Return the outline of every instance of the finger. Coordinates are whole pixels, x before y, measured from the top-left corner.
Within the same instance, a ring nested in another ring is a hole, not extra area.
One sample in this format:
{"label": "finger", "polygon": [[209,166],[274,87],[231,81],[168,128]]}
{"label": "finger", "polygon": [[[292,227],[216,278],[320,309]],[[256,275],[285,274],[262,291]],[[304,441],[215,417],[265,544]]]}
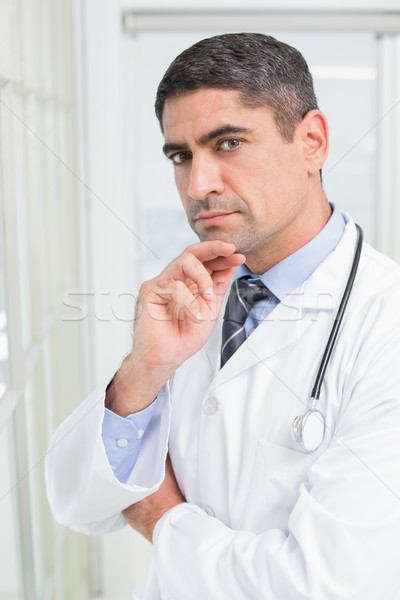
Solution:
{"label": "finger", "polygon": [[[178,280],[162,280],[155,282],[149,299],[148,310],[150,317],[156,320],[181,320],[186,317],[195,322],[199,322],[205,319],[205,302],[200,303],[199,296],[193,294],[183,282]],[[167,310],[159,311],[160,305],[164,305]]]}
{"label": "finger", "polygon": [[197,243],[190,245],[186,250],[193,254],[203,263],[214,258],[221,256],[228,256],[233,255],[236,249],[233,243],[226,242],[219,240],[212,240]]}
{"label": "finger", "polygon": [[243,254],[239,254],[235,253],[227,257],[218,257],[204,263],[205,268],[212,274],[214,272],[223,270],[227,268],[233,267],[237,267],[245,262],[246,258]]}
{"label": "finger", "polygon": [[[237,267],[245,262],[246,258],[243,254],[234,254],[227,257],[218,257],[204,263],[204,267],[210,275],[212,282],[212,287],[213,295],[209,288],[200,288],[189,279],[185,280],[185,283],[190,290],[195,293],[201,293],[205,300],[212,303],[216,294],[225,293],[231,279]],[[221,277],[217,280],[212,274],[220,273]],[[217,287],[215,284],[217,281]]]}
{"label": "finger", "polygon": [[233,255],[235,251],[235,247],[233,244],[216,240],[213,241],[201,242],[190,246],[161,273],[161,276],[168,274],[168,276],[175,278],[182,278],[181,266],[182,258],[189,256],[193,257],[202,264],[208,261],[210,261],[218,257],[227,257]]}
{"label": "finger", "polygon": [[190,252],[186,251],[155,279],[157,281],[164,281],[168,275],[168,280],[172,279],[185,282],[187,286],[190,286],[192,292],[202,293],[205,298],[212,298],[214,294],[212,281],[210,272],[196,256]]}
{"label": "finger", "polygon": [[[234,254],[228,257],[219,257],[205,263],[204,264],[205,269],[209,272],[212,282],[213,295],[211,295],[209,289],[203,290],[199,289],[206,301],[213,301],[216,294],[224,294],[230,282],[237,267],[245,262],[246,259],[244,255],[240,254]],[[193,286],[191,280],[184,281],[189,289],[193,292]]]}
{"label": "finger", "polygon": [[228,289],[234,274],[236,270],[236,267],[232,267],[224,270],[217,271],[213,273],[212,277],[215,296],[217,300],[218,304],[222,304],[223,299]]}

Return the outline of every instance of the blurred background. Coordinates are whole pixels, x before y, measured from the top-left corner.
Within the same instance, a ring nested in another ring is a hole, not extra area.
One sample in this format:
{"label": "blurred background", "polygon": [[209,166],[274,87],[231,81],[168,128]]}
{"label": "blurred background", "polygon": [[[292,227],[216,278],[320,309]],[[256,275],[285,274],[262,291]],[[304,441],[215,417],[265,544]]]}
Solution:
{"label": "blurred background", "polygon": [[400,261],[400,137],[400,0],[190,0],[141,0],[0,0],[0,600],[73,600],[97,598],[128,600],[133,586],[145,580],[151,546],[129,529],[100,538],[88,538],[57,525],[49,512],[44,487],[43,462],[49,438],[56,427],[91,390],[108,381],[130,348],[135,300],[140,281],[156,274],[193,239],[174,189],[172,167],[161,153],[162,139],[152,108],[158,81],[175,55],[197,40],[217,33],[250,30],[271,34],[301,50],[313,71],[318,101],[331,127],[331,152],[323,174],[328,199],[347,211],[363,226],[368,242]]}

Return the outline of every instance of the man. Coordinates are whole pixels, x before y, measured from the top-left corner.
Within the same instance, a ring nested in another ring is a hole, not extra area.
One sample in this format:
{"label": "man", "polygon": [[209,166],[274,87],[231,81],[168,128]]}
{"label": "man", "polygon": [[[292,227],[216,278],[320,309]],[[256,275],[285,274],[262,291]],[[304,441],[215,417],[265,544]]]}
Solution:
{"label": "man", "polygon": [[53,437],[47,468],[49,498],[58,521],[91,534],[110,532],[127,522],[154,543],[154,563],[144,598],[312,600],[397,598],[400,582],[397,561],[400,549],[400,268],[364,243],[357,275],[322,385],[317,423],[326,422],[320,438],[309,452],[291,437],[293,419],[306,412],[315,378],[351,269],[358,239],[352,219],[328,203],[319,174],[329,149],[326,117],[318,110],[308,66],[298,51],[262,34],[228,34],[201,41],[181,54],[171,65],[158,88],[156,110],[165,138],[164,152],[173,164],[176,183],[189,222],[201,241],[189,247],[156,278],[144,283],[139,293],[132,350],[107,388],[90,396]]}

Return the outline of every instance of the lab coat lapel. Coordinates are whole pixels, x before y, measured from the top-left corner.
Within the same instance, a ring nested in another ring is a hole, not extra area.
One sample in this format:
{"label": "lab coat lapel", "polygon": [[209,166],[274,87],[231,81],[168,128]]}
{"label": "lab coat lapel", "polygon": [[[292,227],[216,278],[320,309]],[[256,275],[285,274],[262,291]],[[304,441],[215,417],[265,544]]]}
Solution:
{"label": "lab coat lapel", "polygon": [[297,341],[311,322],[310,318],[301,312],[300,307],[294,312],[293,303],[299,303],[299,297],[293,297],[294,302],[281,302],[271,313],[254,331],[249,337],[216,375],[211,388],[216,387],[238,375],[260,362],[266,360],[280,351],[287,346]]}
{"label": "lab coat lapel", "polygon": [[225,373],[229,379],[233,373],[239,373],[280,350],[297,339],[301,335],[303,328],[308,320],[306,316],[302,314],[302,301],[303,291],[300,289],[287,296],[255,330],[238,351],[231,357],[222,370],[220,368],[220,355],[222,339],[222,325],[226,299],[221,309],[219,318],[205,347],[205,351],[213,367],[215,376],[220,380],[219,373]]}

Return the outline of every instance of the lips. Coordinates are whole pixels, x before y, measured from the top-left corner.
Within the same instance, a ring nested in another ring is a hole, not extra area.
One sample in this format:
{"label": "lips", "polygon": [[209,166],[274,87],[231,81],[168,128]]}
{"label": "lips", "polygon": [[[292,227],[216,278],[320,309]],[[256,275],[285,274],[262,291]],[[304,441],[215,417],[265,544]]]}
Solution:
{"label": "lips", "polygon": [[197,216],[196,221],[200,224],[204,226],[211,225],[215,225],[222,222],[230,216],[234,214],[237,211],[225,212],[212,211],[207,213],[201,213]]}

